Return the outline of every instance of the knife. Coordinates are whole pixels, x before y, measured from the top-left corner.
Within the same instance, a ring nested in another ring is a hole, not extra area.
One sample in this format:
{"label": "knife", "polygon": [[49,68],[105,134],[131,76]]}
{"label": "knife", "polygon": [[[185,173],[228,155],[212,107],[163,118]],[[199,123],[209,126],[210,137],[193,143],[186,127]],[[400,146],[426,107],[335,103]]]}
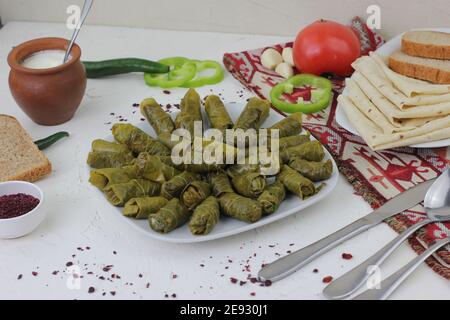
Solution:
{"label": "knife", "polygon": [[259,271],[258,276],[261,280],[266,281],[268,280],[274,282],[282,279],[295,272],[318,257],[322,255],[343,242],[377,225],[387,218],[402,212],[420,203],[424,198],[427,191],[435,179],[432,179],[415,186],[405,191],[388,201],[383,205],[371,213],[349,225],[326,237],[302,249],[296,251],[273,262],[266,265]]}

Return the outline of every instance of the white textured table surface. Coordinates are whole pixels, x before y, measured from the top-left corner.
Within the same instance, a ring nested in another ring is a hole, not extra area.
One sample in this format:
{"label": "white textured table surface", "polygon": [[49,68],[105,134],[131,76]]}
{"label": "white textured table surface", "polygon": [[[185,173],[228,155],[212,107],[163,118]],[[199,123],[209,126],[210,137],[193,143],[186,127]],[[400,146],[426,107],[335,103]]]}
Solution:
{"label": "white textured table surface", "polygon": [[[60,130],[68,130],[72,136],[48,149],[46,153],[53,163],[54,171],[51,176],[37,183],[45,192],[48,217],[36,231],[23,238],[12,240],[0,240],[0,298],[86,299],[129,298],[164,299],[166,294],[173,300],[172,293],[179,299],[322,299],[322,278],[329,275],[336,277],[347,271],[381,247],[396,235],[388,226],[381,225],[343,244],[290,277],[265,288],[248,282],[242,286],[231,282],[230,277],[245,281],[248,274],[256,275],[262,263],[271,261],[290,250],[295,250],[314,242],[370,212],[369,206],[354,194],[351,187],[342,176],[333,194],[320,203],[298,214],[259,229],[225,239],[194,245],[175,245],[152,240],[140,234],[116,217],[104,200],[99,198],[87,181],[88,171],[85,162],[91,140],[108,135],[110,126],[105,123],[117,121],[119,114],[132,123],[141,119],[132,104],[152,95],[162,103],[178,103],[185,90],[172,90],[170,95],[145,85],[141,75],[130,75],[100,80],[89,80],[85,97],[74,119],[58,127],[45,127],[34,124],[16,105],[9,91],[7,81],[9,69],[5,59],[12,46],[36,37],[53,36],[70,37],[70,32],[61,24],[12,22],[0,29],[0,112],[16,116],[33,137],[38,139]],[[291,39],[278,37],[166,31],[88,26],[82,30],[78,42],[82,49],[82,58],[90,60],[134,56],[156,59],[176,55],[221,61],[223,53],[264,46]],[[450,299],[449,283],[423,265],[392,295],[393,299]],[[226,101],[244,101],[249,94],[240,97],[241,85],[228,74],[220,85],[198,89],[201,95],[220,92]],[[388,274],[414,257],[415,253],[405,243],[385,265],[384,272]],[[68,261],[81,269],[80,289],[70,289],[67,285],[68,276],[64,273]],[[346,251],[355,257],[351,260],[343,260],[340,255]],[[95,287],[95,293],[88,293],[88,287]],[[312,273],[316,267],[320,272]]]}

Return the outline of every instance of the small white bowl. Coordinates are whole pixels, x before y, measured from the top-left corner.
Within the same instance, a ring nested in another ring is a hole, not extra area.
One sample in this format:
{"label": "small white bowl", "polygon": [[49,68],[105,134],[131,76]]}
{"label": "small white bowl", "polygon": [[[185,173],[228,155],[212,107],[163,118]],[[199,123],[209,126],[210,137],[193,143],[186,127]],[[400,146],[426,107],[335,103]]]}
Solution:
{"label": "small white bowl", "polygon": [[21,193],[33,196],[41,202],[31,211],[21,216],[7,219],[0,219],[0,238],[5,239],[10,239],[22,237],[32,232],[44,219],[46,215],[45,210],[42,210],[42,206],[44,199],[43,194],[40,188],[34,184],[28,182],[16,181],[6,182],[0,183],[0,196],[16,194]]}

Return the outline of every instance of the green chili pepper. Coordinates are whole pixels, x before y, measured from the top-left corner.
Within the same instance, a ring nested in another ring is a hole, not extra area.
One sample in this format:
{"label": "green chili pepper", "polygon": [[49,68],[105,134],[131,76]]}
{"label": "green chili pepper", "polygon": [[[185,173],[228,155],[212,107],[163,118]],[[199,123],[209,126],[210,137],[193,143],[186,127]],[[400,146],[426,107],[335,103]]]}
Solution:
{"label": "green chili pepper", "polygon": [[119,59],[115,59],[100,61],[84,61],[83,63],[85,67],[87,76],[89,78],[98,78],[108,76],[128,73],[133,72],[146,72],[154,74],[167,73],[169,70],[165,64],[159,63],[143,59],[133,58],[123,58]]}
{"label": "green chili pepper", "polygon": [[[200,87],[206,85],[211,85],[216,84],[222,81],[224,77],[224,73],[222,67],[218,62],[210,60],[199,61],[197,60],[192,60],[187,63],[192,63],[195,65],[197,74],[193,79],[183,84],[182,87],[187,88],[195,88]],[[211,75],[199,76],[199,73],[206,70],[212,70],[215,72]]]}
{"label": "green chili pepper", "polygon": [[63,138],[69,136],[69,133],[64,131],[63,132],[59,132],[52,135],[46,138],[39,140],[35,141],[35,143],[40,150],[43,150],[54,144],[54,143]]}
{"label": "green chili pepper", "polygon": [[159,60],[158,62],[165,65],[169,66],[170,70],[167,74],[155,74],[145,73],[144,78],[146,84],[150,86],[157,86],[163,88],[172,88],[181,86],[195,77],[196,73],[196,69],[195,64],[189,63],[189,59],[181,57],[175,57]]}
{"label": "green chili pepper", "polygon": [[[331,99],[332,93],[332,84],[328,79],[310,74],[301,74],[294,76],[272,88],[270,95],[272,104],[277,108],[282,111],[290,113],[300,112],[305,113],[312,113],[317,112],[327,107]],[[295,102],[293,96],[294,94],[295,88],[304,87],[308,87],[312,87],[311,100],[309,101],[300,101],[300,99]]]}

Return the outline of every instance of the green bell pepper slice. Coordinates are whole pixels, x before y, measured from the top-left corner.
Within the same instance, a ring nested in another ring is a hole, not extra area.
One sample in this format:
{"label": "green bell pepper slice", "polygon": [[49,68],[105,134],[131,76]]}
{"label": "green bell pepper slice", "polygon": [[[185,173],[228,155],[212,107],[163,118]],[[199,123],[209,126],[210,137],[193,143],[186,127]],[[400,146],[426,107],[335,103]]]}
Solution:
{"label": "green bell pepper slice", "polygon": [[[185,83],[180,87],[187,88],[195,88],[200,87],[206,85],[211,85],[219,83],[224,79],[224,73],[222,67],[218,62],[210,60],[198,61],[200,60],[192,60],[186,63],[191,63],[195,65],[197,74],[194,78]],[[213,75],[207,75],[201,76],[200,73],[207,70],[213,70]]]}
{"label": "green bell pepper slice", "polygon": [[192,79],[196,76],[196,69],[195,64],[189,63],[189,59],[182,57],[173,57],[160,60],[157,62],[170,66],[170,71],[166,74],[152,74],[146,73],[144,76],[144,80],[147,85],[152,86],[159,87],[167,89],[181,86]]}
{"label": "green bell pepper slice", "polygon": [[[301,112],[304,113],[313,113],[325,109],[328,105],[332,96],[332,85],[331,81],[323,77],[307,74],[300,74],[294,76],[272,88],[270,92],[270,98],[273,105],[280,110],[289,113]],[[296,87],[312,87],[311,100],[309,101],[300,101],[300,99],[294,102],[291,96]]]}

